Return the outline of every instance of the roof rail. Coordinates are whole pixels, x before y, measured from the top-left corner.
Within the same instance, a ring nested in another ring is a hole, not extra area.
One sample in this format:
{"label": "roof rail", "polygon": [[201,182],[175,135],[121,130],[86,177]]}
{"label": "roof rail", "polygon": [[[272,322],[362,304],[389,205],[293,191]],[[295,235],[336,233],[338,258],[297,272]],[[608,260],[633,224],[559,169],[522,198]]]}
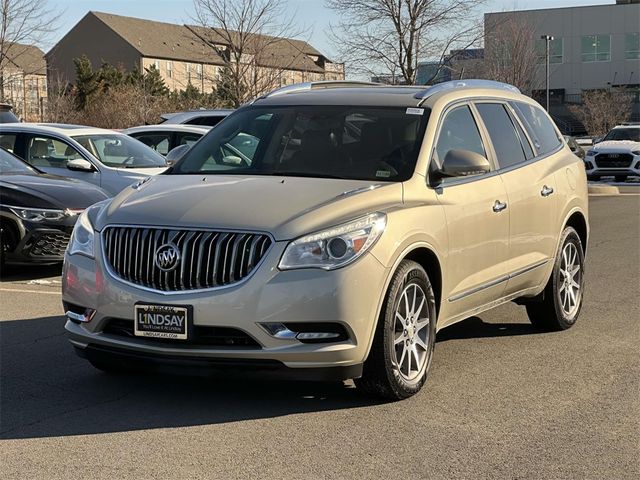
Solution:
{"label": "roof rail", "polygon": [[327,81],[307,82],[295,84],[279,88],[270,92],[260,98],[264,98],[309,90],[348,87],[379,86],[383,86],[383,84],[370,82],[358,81],[351,81],[340,80],[336,81]]}
{"label": "roof rail", "polygon": [[430,86],[424,90],[416,94],[414,98],[424,101],[429,97],[437,93],[450,89],[467,87],[480,88],[490,88],[507,90],[517,93],[521,93],[517,87],[506,83],[491,80],[475,79],[469,79],[467,80],[457,80],[449,81]]}

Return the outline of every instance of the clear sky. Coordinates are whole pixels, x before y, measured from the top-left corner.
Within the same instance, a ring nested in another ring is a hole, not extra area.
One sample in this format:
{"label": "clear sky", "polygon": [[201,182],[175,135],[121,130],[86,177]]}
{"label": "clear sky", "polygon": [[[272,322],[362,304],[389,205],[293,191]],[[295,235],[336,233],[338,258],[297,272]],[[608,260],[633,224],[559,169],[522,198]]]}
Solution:
{"label": "clear sky", "polygon": [[[45,52],[90,10],[143,18],[173,23],[192,23],[193,7],[193,0],[48,0],[49,6],[63,13],[60,24],[49,45],[43,45]],[[333,51],[326,34],[330,24],[338,20],[331,10],[325,8],[323,0],[286,0],[295,14],[296,22],[309,33],[305,36],[315,47],[330,57]],[[616,0],[488,0],[478,13],[520,9],[525,9],[604,4],[613,4]]]}

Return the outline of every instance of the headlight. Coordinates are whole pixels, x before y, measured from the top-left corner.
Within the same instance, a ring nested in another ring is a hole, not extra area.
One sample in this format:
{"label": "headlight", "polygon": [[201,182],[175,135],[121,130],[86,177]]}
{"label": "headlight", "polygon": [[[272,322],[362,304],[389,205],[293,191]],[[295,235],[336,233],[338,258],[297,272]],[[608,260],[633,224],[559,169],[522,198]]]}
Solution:
{"label": "headlight", "polygon": [[335,227],[299,238],[288,245],[279,264],[281,270],[304,268],[318,268],[329,270],[339,268],[352,262],[366,252],[378,239],[386,227],[386,215],[378,212]]}
{"label": "headlight", "polygon": [[89,257],[90,258],[94,258],[94,239],[95,233],[89,217],[90,210],[95,207],[91,207],[83,212],[79,217],[75,225],[68,247],[68,252],[70,255],[75,254],[81,254]]}
{"label": "headlight", "polygon": [[8,207],[12,212],[19,217],[24,220],[32,222],[39,222],[47,220],[50,221],[58,221],[64,219],[65,217],[74,215],[76,214],[68,210],[46,209],[34,208],[12,207]]}
{"label": "headlight", "polygon": [[597,153],[597,151],[593,150],[589,150],[586,152],[586,156],[595,156]]}

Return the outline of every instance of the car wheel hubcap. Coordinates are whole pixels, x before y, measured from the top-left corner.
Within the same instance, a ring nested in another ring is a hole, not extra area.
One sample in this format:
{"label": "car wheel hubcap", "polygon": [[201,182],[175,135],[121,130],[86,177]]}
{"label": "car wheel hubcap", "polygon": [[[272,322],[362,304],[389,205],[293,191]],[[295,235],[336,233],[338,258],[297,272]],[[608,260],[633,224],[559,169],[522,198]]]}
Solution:
{"label": "car wheel hubcap", "polygon": [[577,310],[580,304],[581,299],[582,277],[582,269],[580,263],[580,258],[578,250],[575,244],[571,243],[567,243],[563,249],[560,267],[560,286],[558,293],[561,306],[564,313],[568,316],[572,316]]}
{"label": "car wheel hubcap", "polygon": [[410,381],[420,378],[428,359],[430,337],[429,326],[429,311],[426,294],[418,284],[410,284],[404,288],[395,312],[394,340],[395,366],[402,377]]}

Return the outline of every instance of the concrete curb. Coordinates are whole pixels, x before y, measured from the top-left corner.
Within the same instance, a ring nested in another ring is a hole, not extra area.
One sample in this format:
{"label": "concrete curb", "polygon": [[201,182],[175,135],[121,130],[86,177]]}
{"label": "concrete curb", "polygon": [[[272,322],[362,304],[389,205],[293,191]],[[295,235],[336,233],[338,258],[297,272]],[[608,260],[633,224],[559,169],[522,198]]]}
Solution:
{"label": "concrete curb", "polygon": [[621,193],[618,187],[609,185],[598,185],[588,184],[588,195],[617,195]]}

